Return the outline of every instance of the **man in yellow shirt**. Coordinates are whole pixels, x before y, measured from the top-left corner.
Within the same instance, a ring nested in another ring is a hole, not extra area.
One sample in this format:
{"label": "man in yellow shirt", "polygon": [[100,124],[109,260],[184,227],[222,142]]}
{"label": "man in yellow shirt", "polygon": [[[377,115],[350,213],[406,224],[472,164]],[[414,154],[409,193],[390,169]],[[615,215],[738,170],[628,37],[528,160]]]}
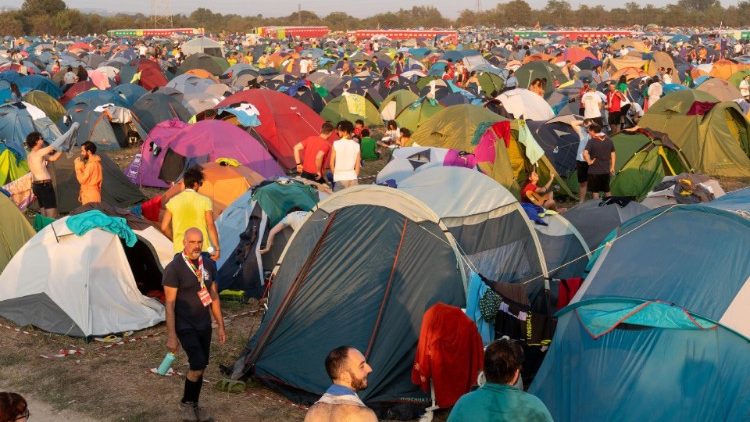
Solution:
{"label": "man in yellow shirt", "polygon": [[197,192],[204,180],[203,171],[198,165],[187,170],[182,178],[185,186],[185,190],[171,198],[166,204],[166,210],[162,218],[161,225],[162,232],[173,241],[175,253],[181,252],[184,234],[187,229],[193,227],[200,229],[203,234],[203,245],[202,250],[209,253],[214,261],[219,259],[220,253],[217,230],[213,219],[211,199]]}

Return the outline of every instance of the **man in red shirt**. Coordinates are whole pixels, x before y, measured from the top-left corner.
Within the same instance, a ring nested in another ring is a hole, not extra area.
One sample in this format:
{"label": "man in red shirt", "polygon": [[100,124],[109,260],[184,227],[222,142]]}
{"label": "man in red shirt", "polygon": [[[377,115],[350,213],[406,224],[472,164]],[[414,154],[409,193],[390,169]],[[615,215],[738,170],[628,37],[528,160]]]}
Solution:
{"label": "man in red shirt", "polygon": [[619,133],[622,117],[621,109],[622,105],[622,101],[624,97],[623,93],[617,90],[614,81],[609,83],[609,87],[607,93],[607,106],[609,117],[608,121],[610,125],[612,135]]}
{"label": "man in red shirt", "polygon": [[532,171],[528,178],[528,183],[523,188],[521,192],[521,202],[531,203],[550,210],[556,210],[556,204],[553,198],[553,192],[549,189],[553,181],[552,176],[545,186],[541,187],[538,186],[539,176],[536,171]]}
{"label": "man in red shirt", "polygon": [[[324,169],[325,158],[331,148],[331,144],[328,139],[333,131],[333,125],[329,122],[325,122],[322,126],[320,135],[315,136],[311,136],[296,144],[293,149],[297,172],[304,178],[321,184],[325,184],[324,173]],[[304,156],[301,160],[301,151],[304,151]]]}

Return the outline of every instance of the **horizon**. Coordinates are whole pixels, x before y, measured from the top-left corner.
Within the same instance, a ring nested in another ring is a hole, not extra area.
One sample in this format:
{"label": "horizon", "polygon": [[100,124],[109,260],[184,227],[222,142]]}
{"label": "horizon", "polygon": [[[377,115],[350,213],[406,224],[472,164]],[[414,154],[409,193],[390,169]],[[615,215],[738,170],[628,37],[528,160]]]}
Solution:
{"label": "horizon", "polygon": [[[302,10],[312,12],[320,17],[324,17],[333,12],[342,12],[361,19],[382,13],[395,12],[401,9],[410,9],[415,6],[435,6],[443,16],[449,19],[456,19],[463,9],[476,10],[479,3],[481,10],[493,9],[497,4],[506,2],[480,0],[463,3],[464,7],[455,8],[456,2],[449,0],[434,0],[430,1],[418,0],[364,0],[354,4],[338,0],[308,0],[288,1],[266,4],[261,8],[247,4],[238,6],[234,0],[215,0],[211,3],[212,7],[206,7],[204,2],[197,0],[172,0],[172,14],[188,15],[197,9],[202,7],[223,15],[236,14],[243,16],[252,16],[260,14],[268,18],[286,17],[297,11],[297,6],[301,5]],[[103,7],[101,0],[66,0],[67,8],[78,9],[85,13],[115,14],[119,13],[151,15],[151,0],[128,0]],[[570,1],[571,7],[576,10],[581,4],[591,7],[601,5],[608,10],[618,7],[624,7],[625,1],[615,6],[605,0],[596,0],[592,2]],[[19,0],[0,0],[0,8],[20,9]],[[545,0],[525,0],[535,10],[543,9],[548,2]],[[678,1],[657,0],[644,4],[638,3],[642,6],[652,4],[657,7],[662,7],[668,4],[674,4]],[[740,1],[721,1],[723,7],[735,5]]]}

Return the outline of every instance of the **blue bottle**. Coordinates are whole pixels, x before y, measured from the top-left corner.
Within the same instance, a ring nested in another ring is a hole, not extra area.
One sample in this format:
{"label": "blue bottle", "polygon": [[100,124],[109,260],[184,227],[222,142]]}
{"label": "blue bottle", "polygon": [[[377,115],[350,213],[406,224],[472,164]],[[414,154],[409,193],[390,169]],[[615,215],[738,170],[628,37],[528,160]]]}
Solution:
{"label": "blue bottle", "polygon": [[171,352],[168,352],[165,356],[158,368],[157,371],[158,374],[163,376],[166,375],[170,368],[172,364],[176,358],[175,354]]}

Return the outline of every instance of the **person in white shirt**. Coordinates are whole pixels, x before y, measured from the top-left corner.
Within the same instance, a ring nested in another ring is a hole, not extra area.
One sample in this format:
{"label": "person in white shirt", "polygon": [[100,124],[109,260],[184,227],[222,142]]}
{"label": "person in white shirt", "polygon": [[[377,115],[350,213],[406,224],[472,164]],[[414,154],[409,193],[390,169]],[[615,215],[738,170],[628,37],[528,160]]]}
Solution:
{"label": "person in white shirt", "polygon": [[312,62],[312,55],[308,54],[306,57],[301,60],[300,61],[300,72],[302,75],[306,75],[310,73]]}
{"label": "person in white shirt", "polygon": [[647,91],[648,95],[648,108],[652,107],[661,97],[663,93],[663,88],[658,77],[659,76],[654,76],[649,86]]}
{"label": "person in white shirt", "polygon": [[340,139],[333,143],[330,160],[330,167],[333,174],[334,186],[335,191],[359,184],[357,178],[361,168],[361,156],[359,144],[350,138],[354,128],[353,124],[349,121],[345,120],[338,123],[337,128]]}
{"label": "person in white shirt", "polygon": [[596,89],[591,85],[581,98],[581,102],[583,106],[584,110],[584,119],[600,119],[602,115],[601,110],[604,103],[602,101],[600,96],[596,93]]}
{"label": "person in white shirt", "polygon": [[746,101],[750,101],[750,75],[746,75],[742,80],[739,85],[740,94]]}
{"label": "person in white shirt", "polygon": [[673,83],[672,76],[672,72],[673,72],[672,68],[667,68],[664,74],[663,73],[663,78],[664,84],[671,84]]}

